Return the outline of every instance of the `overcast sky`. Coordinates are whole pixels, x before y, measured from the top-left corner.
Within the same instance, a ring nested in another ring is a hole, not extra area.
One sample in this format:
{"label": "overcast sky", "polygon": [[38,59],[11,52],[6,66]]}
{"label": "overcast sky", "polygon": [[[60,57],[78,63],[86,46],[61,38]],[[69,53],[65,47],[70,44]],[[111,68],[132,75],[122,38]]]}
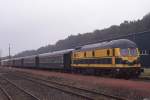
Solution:
{"label": "overcast sky", "polygon": [[8,55],[8,44],[11,43],[11,54],[15,54],[25,50],[36,49],[43,46],[56,43],[59,39],[63,39],[72,34],[76,34],[80,33],[91,32],[96,29],[101,29],[106,28],[112,25],[118,25],[125,20],[135,20],[140,19],[146,14],[150,11],[150,0],[0,0],[0,49],[2,53],[2,57]]}

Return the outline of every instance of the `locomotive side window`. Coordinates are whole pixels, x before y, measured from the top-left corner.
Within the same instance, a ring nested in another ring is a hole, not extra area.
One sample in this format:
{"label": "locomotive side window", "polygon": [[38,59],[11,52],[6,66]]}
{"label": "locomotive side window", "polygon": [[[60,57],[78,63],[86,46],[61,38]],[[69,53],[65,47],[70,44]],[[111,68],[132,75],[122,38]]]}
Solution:
{"label": "locomotive side window", "polygon": [[76,57],[76,54],[74,54],[74,57]]}
{"label": "locomotive side window", "polygon": [[113,47],[113,56],[115,56],[115,49]]}
{"label": "locomotive side window", "polygon": [[110,54],[110,50],[108,48],[107,52],[107,56],[111,55]]}
{"label": "locomotive side window", "polygon": [[93,50],[92,52],[92,56],[95,56],[95,52]]}
{"label": "locomotive side window", "polygon": [[84,57],[86,57],[86,52],[84,52]]}

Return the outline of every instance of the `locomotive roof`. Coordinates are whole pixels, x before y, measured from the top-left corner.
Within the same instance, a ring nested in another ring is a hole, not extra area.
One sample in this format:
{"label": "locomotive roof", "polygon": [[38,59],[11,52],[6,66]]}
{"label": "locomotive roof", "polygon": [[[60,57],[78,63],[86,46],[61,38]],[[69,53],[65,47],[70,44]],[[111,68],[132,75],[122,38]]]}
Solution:
{"label": "locomotive roof", "polygon": [[105,49],[106,48],[133,48],[137,47],[135,43],[133,41],[126,39],[119,39],[117,40],[113,40],[108,42],[104,42],[92,44],[83,46],[78,50],[82,50],[93,49],[101,48]]}
{"label": "locomotive roof", "polygon": [[74,50],[75,49],[65,49],[67,50],[63,50],[51,52],[42,54],[39,54],[39,58],[41,56],[54,55],[58,55],[65,54]]}

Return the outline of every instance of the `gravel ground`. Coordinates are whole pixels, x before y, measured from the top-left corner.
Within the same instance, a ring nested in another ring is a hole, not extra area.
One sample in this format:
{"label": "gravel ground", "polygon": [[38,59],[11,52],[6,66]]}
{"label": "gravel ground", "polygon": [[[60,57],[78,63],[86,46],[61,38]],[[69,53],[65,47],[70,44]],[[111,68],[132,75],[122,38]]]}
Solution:
{"label": "gravel ground", "polygon": [[14,70],[22,71],[26,72],[31,73],[34,75],[39,75],[43,77],[43,76],[51,80],[57,81],[60,82],[67,84],[73,85],[79,87],[86,88],[92,90],[101,92],[105,93],[109,93],[114,95],[118,95],[127,98],[129,100],[143,100],[145,98],[149,98],[150,100],[150,82],[136,81],[129,80],[117,79],[105,78],[94,76],[89,76],[73,74],[64,73],[54,72],[46,71],[36,70],[22,69],[18,69],[14,68],[10,70]]}
{"label": "gravel ground", "polygon": [[9,99],[3,91],[4,90],[0,89],[0,100],[9,100]]}
{"label": "gravel ground", "polygon": [[21,79],[21,76],[20,79],[18,75],[18,77],[15,77],[12,75],[7,74],[7,75],[4,76],[13,82],[13,83],[17,84],[17,86],[21,87],[25,90],[37,97],[41,100],[85,100],[85,99],[69,94],[63,92],[49,87],[36,83],[33,82],[25,79]]}
{"label": "gravel ground", "polygon": [[[25,93],[21,90],[17,88],[13,85],[11,84],[7,81],[0,77],[0,86],[4,88],[2,89],[6,89],[4,90],[9,94],[12,99],[13,100],[36,100],[36,99],[29,95]],[[5,100],[5,98],[3,99],[4,100]],[[8,99],[6,99],[6,100],[7,100]]]}

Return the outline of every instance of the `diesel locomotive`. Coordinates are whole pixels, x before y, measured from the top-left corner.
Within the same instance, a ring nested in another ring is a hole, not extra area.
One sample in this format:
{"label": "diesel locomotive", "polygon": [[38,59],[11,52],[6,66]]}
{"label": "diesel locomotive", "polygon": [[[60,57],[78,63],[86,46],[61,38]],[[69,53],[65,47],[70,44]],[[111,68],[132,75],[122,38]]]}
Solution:
{"label": "diesel locomotive", "polygon": [[98,74],[110,75],[120,77],[138,77],[143,70],[142,69],[140,64],[140,60],[139,51],[136,45],[133,41],[126,39],[119,39],[117,40],[111,40],[113,41],[99,43],[86,45],[74,49],[70,49],[64,50],[51,52],[42,54],[24,57],[8,59],[4,60],[1,61],[2,66],[7,66],[25,68],[38,68],[55,70],[59,70],[67,72],[75,72],[82,73],[95,74],[100,75]]}

